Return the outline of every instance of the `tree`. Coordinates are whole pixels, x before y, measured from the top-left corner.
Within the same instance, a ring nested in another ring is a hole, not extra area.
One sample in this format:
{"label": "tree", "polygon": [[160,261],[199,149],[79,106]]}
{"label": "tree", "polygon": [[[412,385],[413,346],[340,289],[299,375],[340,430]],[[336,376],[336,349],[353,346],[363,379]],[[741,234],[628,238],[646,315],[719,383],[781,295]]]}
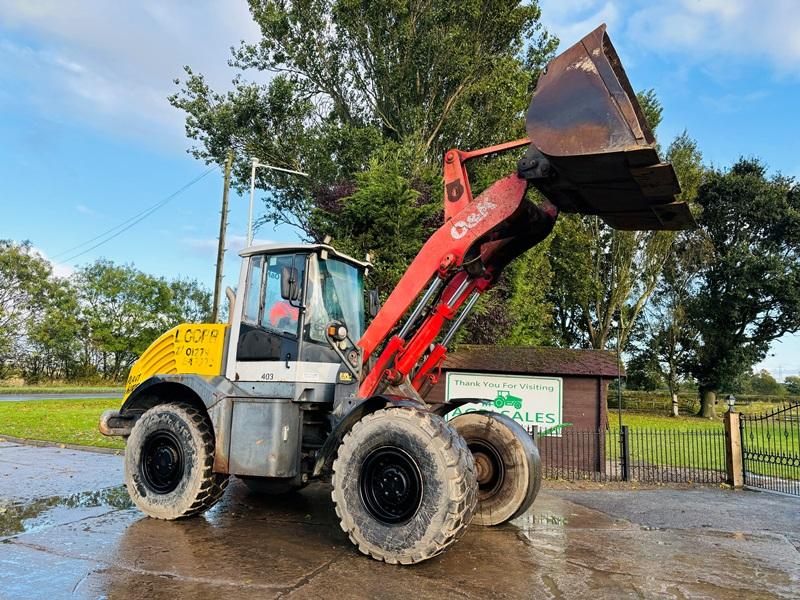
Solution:
{"label": "tree", "polygon": [[652,349],[647,349],[633,356],[626,366],[626,388],[634,390],[654,391],[660,387],[664,382],[657,355]]}
{"label": "tree", "polygon": [[96,352],[95,363],[99,372],[108,379],[119,380],[138,356],[160,335],[169,328],[182,322],[193,321],[210,313],[210,293],[193,282],[179,280],[171,282],[145,274],[130,265],[118,265],[106,260],[99,260],[77,272],[75,280],[83,330],[87,337],[85,344]]}
{"label": "tree", "polygon": [[786,392],[791,395],[800,395],[800,376],[788,376],[784,378]]}
{"label": "tree", "polygon": [[[645,319],[649,336],[648,347],[653,350],[660,363],[672,400],[672,415],[678,417],[678,378],[686,374],[682,369],[690,346],[696,342],[697,333],[690,325],[686,317],[686,304],[696,286],[695,281],[708,255],[708,246],[703,231],[694,229],[676,233],[671,253],[667,257],[656,289]],[[682,189],[678,199],[685,201],[693,208],[699,187],[705,172],[700,151],[695,142],[685,131],[672,142],[667,152],[667,160],[673,164]]]}
{"label": "tree", "polygon": [[756,373],[752,373],[749,378],[746,391],[753,394],[773,396],[781,395],[785,393],[785,389],[765,368]]}
{"label": "tree", "polygon": [[37,311],[31,313],[26,324],[28,342],[29,346],[25,356],[20,362],[21,372],[26,381],[30,383],[45,379],[49,380],[60,379],[72,380],[92,375],[91,353],[78,300],[78,291],[72,283],[66,280],[53,280],[48,295]]}
{"label": "tree", "polygon": [[717,392],[731,386],[737,377],[763,358],[773,340],[788,332],[800,330],[800,191],[792,179],[778,175],[767,177],[765,166],[757,160],[740,159],[729,171],[712,171],[698,190],[697,201],[702,210],[699,222],[707,238],[711,254],[700,273],[697,290],[687,304],[688,324],[699,333],[686,361],[686,368],[698,381],[701,398],[701,416],[714,417]]}
{"label": "tree", "polygon": [[509,346],[538,346],[552,344],[552,306],[546,297],[552,275],[548,254],[549,241],[545,241],[531,249],[508,266],[501,275],[497,285],[484,295],[467,321],[457,340],[478,344],[495,344]]}
{"label": "tree", "polygon": [[[372,280],[387,294],[433,229],[442,223],[441,157],[451,147],[475,148],[523,136],[523,117],[536,81],[559,42],[540,25],[538,1],[501,0],[429,3],[300,0],[294,1],[251,0],[249,8],[263,35],[257,44],[244,44],[234,51],[233,66],[239,70],[233,90],[224,94],[212,91],[203,77],[187,68],[183,88],[169,99],[174,106],[186,112],[186,134],[197,142],[191,152],[205,161],[221,163],[230,147],[237,153],[233,179],[239,187],[250,182],[250,157],[309,173],[307,180],[267,170],[258,171],[258,187],[271,189],[261,222],[291,224],[308,240],[319,241],[329,234],[341,248],[358,257],[370,252],[375,268]],[[502,176],[514,171],[514,159],[509,157],[493,162],[482,161],[474,166],[474,191],[479,192],[500,169]],[[245,70],[272,74],[269,84],[245,82]],[[510,298],[508,290],[494,297]]]}
{"label": "tree", "polygon": [[655,290],[665,260],[672,248],[674,232],[648,232],[616,231],[607,226],[597,217],[582,217],[570,215],[560,217],[551,246],[551,261],[554,273],[551,295],[556,311],[555,322],[562,345],[605,349],[617,335],[620,348],[624,350],[637,319]]}
{"label": "tree", "polygon": [[35,252],[29,242],[18,243],[8,240],[0,240],[0,378],[10,375],[12,365],[18,362],[26,343],[25,325],[31,314],[37,311],[48,294],[50,284],[51,270],[49,263]]}
{"label": "tree", "polygon": [[[597,217],[582,217],[574,215],[562,215],[556,227],[551,248],[551,261],[554,273],[550,297],[555,309],[554,325],[560,345],[605,349],[616,335],[619,346],[623,351],[640,315],[655,290],[665,261],[672,251],[675,232],[631,231],[617,231],[607,226]],[[654,132],[660,122],[663,109],[653,89],[641,92],[637,96],[650,129]]]}

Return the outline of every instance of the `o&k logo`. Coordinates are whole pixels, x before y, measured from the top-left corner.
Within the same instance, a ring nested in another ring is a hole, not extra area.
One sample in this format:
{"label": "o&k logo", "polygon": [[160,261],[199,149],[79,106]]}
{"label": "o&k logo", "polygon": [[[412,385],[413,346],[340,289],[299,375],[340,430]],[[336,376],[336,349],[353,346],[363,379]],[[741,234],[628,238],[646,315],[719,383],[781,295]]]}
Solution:
{"label": "o&k logo", "polygon": [[464,220],[460,220],[454,223],[451,228],[451,237],[456,240],[463,238],[469,230],[473,228],[481,222],[491,210],[497,207],[489,198],[485,198],[476,202],[476,210]]}

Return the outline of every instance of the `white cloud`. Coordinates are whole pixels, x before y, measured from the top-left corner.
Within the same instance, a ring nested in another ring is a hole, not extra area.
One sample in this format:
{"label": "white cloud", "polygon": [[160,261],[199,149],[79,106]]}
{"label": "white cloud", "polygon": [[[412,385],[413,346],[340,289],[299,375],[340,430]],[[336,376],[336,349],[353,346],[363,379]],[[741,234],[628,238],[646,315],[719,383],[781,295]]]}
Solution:
{"label": "white cloud", "polygon": [[53,275],[60,278],[68,278],[75,272],[75,268],[69,265],[51,260],[44,251],[35,246],[31,249],[43,259],[51,264]]}
{"label": "white cloud", "polygon": [[713,62],[720,61],[723,67],[738,63],[764,60],[781,75],[797,73],[800,68],[800,5],[796,0],[772,0],[768,2],[749,0],[673,0],[669,2],[651,3],[646,7],[633,13],[628,22],[628,33],[632,38],[661,52],[689,54],[693,60],[711,61],[710,68],[720,67]]}
{"label": "white cloud", "polygon": [[612,32],[621,20],[620,10],[616,2],[608,0],[603,1],[593,0],[542,0],[540,3],[542,7],[542,20],[546,25],[549,31],[559,37],[561,50],[565,50],[592,31],[602,23],[606,23]]}
{"label": "white cloud", "polygon": [[80,213],[89,216],[99,216],[100,213],[83,204],[79,204],[74,208]]}
{"label": "white cloud", "polygon": [[[625,39],[626,54],[633,55],[635,50],[663,55],[678,55],[689,64],[702,64],[708,72],[717,74],[736,70],[742,63],[755,64],[762,62],[780,76],[797,76],[800,72],[800,2],[793,0],[664,0],[657,2],[642,0],[542,0],[542,21],[562,39],[562,50],[575,42],[602,22],[607,22],[612,40]],[[618,49],[624,44],[614,41]]]}
{"label": "white cloud", "polygon": [[241,39],[258,39],[258,29],[250,17],[245,0],[218,2],[210,0],[165,3],[155,0],[127,3],[115,3],[102,0],[4,0],[0,5],[0,77],[24,83],[22,103],[36,106],[47,118],[76,121],[130,137],[183,146],[183,115],[168,104],[166,97],[176,90],[173,79],[182,75],[182,66],[187,64],[206,75],[214,88],[228,88],[233,73],[227,66],[230,46],[236,46]]}

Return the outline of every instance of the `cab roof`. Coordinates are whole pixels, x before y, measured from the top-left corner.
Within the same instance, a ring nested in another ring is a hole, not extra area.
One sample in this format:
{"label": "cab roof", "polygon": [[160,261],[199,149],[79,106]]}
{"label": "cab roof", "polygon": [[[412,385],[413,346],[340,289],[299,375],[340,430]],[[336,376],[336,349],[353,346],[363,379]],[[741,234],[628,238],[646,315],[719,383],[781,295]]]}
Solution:
{"label": "cab roof", "polygon": [[330,255],[334,257],[365,269],[372,266],[370,263],[356,259],[340,252],[331,246],[326,244],[279,243],[273,244],[263,244],[251,246],[244,249],[238,254],[242,257],[263,254],[273,254],[287,252],[298,252],[317,253],[322,250],[327,250]]}

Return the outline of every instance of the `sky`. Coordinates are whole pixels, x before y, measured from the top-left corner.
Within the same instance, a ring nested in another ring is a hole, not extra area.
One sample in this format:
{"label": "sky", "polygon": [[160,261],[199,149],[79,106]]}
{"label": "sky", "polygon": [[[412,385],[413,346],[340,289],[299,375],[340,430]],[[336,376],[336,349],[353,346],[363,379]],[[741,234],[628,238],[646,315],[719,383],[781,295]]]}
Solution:
{"label": "sky", "polygon": [[[128,263],[156,276],[192,278],[212,287],[223,177],[217,168],[106,244],[101,234],[167,198],[203,174],[208,167],[188,155],[182,114],[167,103],[185,64],[206,75],[213,88],[227,90],[235,73],[227,64],[231,47],[260,37],[244,0],[144,0],[112,3],[104,0],[0,0],[0,207],[0,239],[29,240],[61,276],[99,258]],[[793,0],[541,0],[543,25],[560,38],[563,50],[604,21],[635,89],[654,89],[665,108],[658,136],[664,144],[685,130],[697,140],[707,163],[724,168],[743,155],[762,158],[773,171],[800,177],[800,2]],[[245,243],[248,199],[234,195],[231,200],[224,284],[234,286],[238,271],[238,251]],[[771,353],[760,366],[783,376],[800,372],[800,336],[789,335],[775,343]],[[296,241],[298,235],[290,229],[265,226],[255,233],[258,241]]]}

